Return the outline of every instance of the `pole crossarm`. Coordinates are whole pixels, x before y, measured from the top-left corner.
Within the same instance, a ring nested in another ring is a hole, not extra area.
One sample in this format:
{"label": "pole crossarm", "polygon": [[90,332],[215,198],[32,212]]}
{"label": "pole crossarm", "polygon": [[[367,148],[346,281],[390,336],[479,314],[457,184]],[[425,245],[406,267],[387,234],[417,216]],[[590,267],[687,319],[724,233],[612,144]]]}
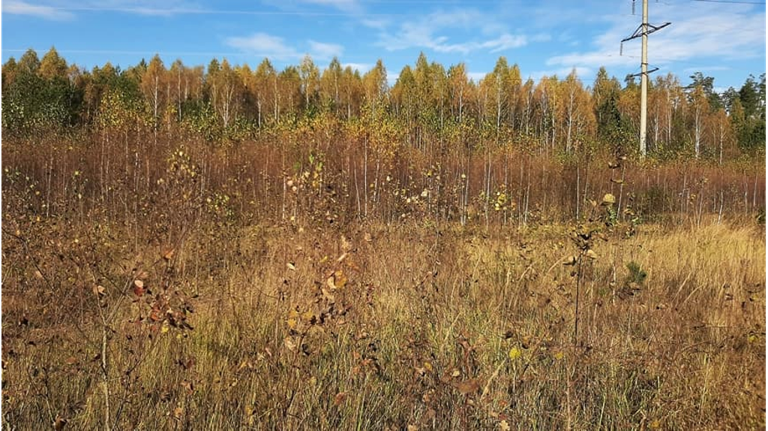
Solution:
{"label": "pole crossarm", "polygon": [[633,74],[630,76],[636,77],[640,77],[644,75],[645,74],[650,74],[659,70],[659,68],[658,67],[654,67],[653,69],[646,71],[648,72],[642,72]]}
{"label": "pole crossarm", "polygon": [[[643,36],[644,33],[643,30],[644,25],[642,23],[635,31],[632,35],[626,38],[621,40],[622,43]],[[644,35],[649,35],[672,24],[671,22],[667,22],[663,24],[658,26],[655,26],[651,24],[647,24],[649,30]]]}

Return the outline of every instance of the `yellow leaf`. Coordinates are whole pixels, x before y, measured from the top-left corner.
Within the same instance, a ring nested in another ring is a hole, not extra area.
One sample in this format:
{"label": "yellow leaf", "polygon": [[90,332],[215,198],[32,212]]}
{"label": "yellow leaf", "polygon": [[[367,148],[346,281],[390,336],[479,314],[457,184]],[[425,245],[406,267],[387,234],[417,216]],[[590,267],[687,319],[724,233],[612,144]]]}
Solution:
{"label": "yellow leaf", "polygon": [[287,324],[289,328],[290,329],[295,329],[297,325],[297,320],[292,318],[290,318],[287,320]]}
{"label": "yellow leaf", "polygon": [[433,367],[431,363],[427,361],[425,363],[424,361],[424,366],[425,370],[431,373],[432,371],[433,373]]}
{"label": "yellow leaf", "polygon": [[287,263],[287,268],[293,271],[296,271],[296,267],[294,263],[290,262]]}
{"label": "yellow leaf", "polygon": [[519,348],[515,347],[513,347],[509,352],[508,356],[513,361],[520,358],[522,356],[522,352]]}
{"label": "yellow leaf", "polygon": [[347,283],[348,279],[344,276],[343,271],[339,270],[338,270],[334,272],[334,285],[335,285],[337,289],[343,288]]}

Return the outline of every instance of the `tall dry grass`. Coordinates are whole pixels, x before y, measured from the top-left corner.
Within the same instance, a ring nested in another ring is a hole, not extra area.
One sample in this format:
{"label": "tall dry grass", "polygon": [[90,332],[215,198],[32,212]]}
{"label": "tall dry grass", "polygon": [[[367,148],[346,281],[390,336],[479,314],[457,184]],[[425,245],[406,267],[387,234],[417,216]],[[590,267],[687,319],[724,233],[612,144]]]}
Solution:
{"label": "tall dry grass", "polygon": [[[150,140],[138,132],[81,131],[78,136],[3,141],[2,293],[3,425],[10,429],[348,429],[602,428],[717,429],[763,427],[765,420],[765,293],[764,166],[749,160],[720,167],[704,163],[622,163],[621,168],[609,169],[615,155],[558,160],[509,146],[496,148],[487,158],[448,153],[434,156],[407,149],[380,161],[345,131],[306,128],[298,132],[266,134],[256,142],[213,143],[182,134]],[[609,192],[617,201],[605,208],[597,203]]]}
{"label": "tall dry grass", "polygon": [[[43,429],[66,420],[66,429],[105,429],[100,310],[117,310],[107,325],[107,379],[111,429],[505,429],[756,429],[765,424],[765,242],[762,227],[718,224],[715,215],[696,228],[642,225],[628,238],[622,228],[607,230],[591,244],[597,258],[582,261],[579,335],[574,339],[577,266],[563,265],[577,252],[571,227],[554,224],[527,228],[467,229],[452,223],[352,224],[338,228],[200,225],[170,255],[166,245],[145,238],[134,252],[132,228],[105,219],[45,220],[23,224],[3,221],[3,425],[9,429]],[[194,329],[154,322],[148,317],[154,293],[166,292],[173,311],[189,306],[186,320]],[[153,294],[122,293],[121,286],[139,278]]]}

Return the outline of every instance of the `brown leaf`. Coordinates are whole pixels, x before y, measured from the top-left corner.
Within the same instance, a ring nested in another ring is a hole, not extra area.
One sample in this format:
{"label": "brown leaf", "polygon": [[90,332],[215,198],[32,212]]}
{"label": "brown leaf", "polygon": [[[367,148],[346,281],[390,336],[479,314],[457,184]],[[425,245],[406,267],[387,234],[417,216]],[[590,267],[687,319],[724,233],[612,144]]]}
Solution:
{"label": "brown leaf", "polygon": [[348,395],[347,392],[339,392],[334,398],[334,405],[338,406],[344,402]]}
{"label": "brown leaf", "polygon": [[478,391],[481,385],[479,377],[478,378],[471,379],[461,382],[460,382],[455,385],[456,389],[458,389],[460,393],[467,395]]}
{"label": "brown leaf", "polygon": [[173,257],[175,253],[175,250],[171,248],[172,249],[168,249],[163,253],[162,258],[167,261],[170,261]]}

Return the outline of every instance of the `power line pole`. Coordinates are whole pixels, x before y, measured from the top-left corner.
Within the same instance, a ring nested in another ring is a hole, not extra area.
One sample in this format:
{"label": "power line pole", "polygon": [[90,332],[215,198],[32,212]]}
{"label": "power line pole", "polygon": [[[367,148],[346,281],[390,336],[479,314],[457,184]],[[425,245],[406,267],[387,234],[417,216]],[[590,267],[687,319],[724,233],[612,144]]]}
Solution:
{"label": "power line pole", "polygon": [[641,157],[645,158],[647,151],[647,144],[646,140],[647,134],[647,102],[648,80],[648,54],[647,50],[648,36],[648,0],[643,0],[642,25],[643,29],[641,47],[641,107],[640,130],[640,149]]}
{"label": "power line pole", "polygon": [[[640,149],[641,157],[645,158],[647,151],[646,134],[647,136],[647,103],[648,81],[648,74],[658,70],[658,67],[648,71],[648,35],[665,27],[672,23],[667,22],[659,26],[654,26],[648,23],[648,0],[643,0],[642,24],[635,31],[631,36],[621,40],[623,52],[623,43],[638,37],[642,37],[641,58],[641,94],[640,131]],[[634,4],[635,0],[633,0],[633,14],[634,12]]]}

